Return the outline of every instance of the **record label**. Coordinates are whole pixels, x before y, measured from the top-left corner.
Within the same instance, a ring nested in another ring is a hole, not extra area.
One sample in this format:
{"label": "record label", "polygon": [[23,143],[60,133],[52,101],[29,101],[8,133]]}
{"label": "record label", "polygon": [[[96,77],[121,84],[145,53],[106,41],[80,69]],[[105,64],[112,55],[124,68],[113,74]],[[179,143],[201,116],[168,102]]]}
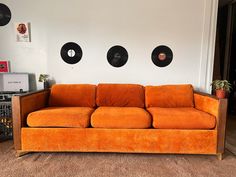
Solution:
{"label": "record label", "polygon": [[4,26],[8,24],[10,22],[11,18],[11,12],[9,8],[4,4],[0,3],[0,26]]}
{"label": "record label", "polygon": [[82,51],[81,47],[76,43],[72,42],[67,42],[69,43],[64,44],[61,49],[61,53],[60,53],[63,60],[64,61],[69,64],[74,64],[78,63],[81,59],[83,54]]}
{"label": "record label", "polygon": [[121,67],[126,64],[126,63],[128,60],[128,53],[126,49],[124,47],[120,46],[116,45],[118,46],[114,46],[110,48],[107,54],[107,59],[110,65],[114,66],[115,67]]}
{"label": "record label", "polygon": [[173,53],[171,49],[169,47],[162,45],[157,47],[153,50],[152,54],[151,59],[152,57],[152,61],[156,66],[161,67],[165,67],[169,65],[172,61],[173,57]]}

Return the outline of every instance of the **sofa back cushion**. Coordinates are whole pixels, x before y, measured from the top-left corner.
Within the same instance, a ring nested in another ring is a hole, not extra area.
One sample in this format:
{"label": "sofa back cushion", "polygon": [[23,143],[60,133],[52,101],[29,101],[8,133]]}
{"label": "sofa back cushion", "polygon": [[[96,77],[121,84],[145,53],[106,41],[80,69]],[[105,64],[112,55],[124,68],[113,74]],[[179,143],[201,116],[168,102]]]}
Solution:
{"label": "sofa back cushion", "polygon": [[145,91],[145,103],[146,107],[159,107],[166,108],[185,107],[194,107],[193,96],[193,89],[192,85],[188,84],[184,85],[173,85],[153,86],[146,86]]}
{"label": "sofa back cushion", "polygon": [[58,84],[52,86],[49,101],[49,106],[64,107],[94,107],[96,106],[95,99],[96,91],[96,87],[95,85],[83,84]]}
{"label": "sofa back cushion", "polygon": [[144,106],[144,95],[145,95],[144,91],[144,87],[140,85],[134,84],[99,84],[97,87],[97,95],[96,102],[98,106],[105,106],[124,107],[138,107],[143,108]]}

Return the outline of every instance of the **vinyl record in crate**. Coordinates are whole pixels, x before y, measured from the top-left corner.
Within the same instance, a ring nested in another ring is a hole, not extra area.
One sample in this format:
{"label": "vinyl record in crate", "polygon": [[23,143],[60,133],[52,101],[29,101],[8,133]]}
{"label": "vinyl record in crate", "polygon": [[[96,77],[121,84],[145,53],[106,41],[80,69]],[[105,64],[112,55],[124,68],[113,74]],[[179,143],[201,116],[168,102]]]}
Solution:
{"label": "vinyl record in crate", "polygon": [[171,49],[169,47],[162,45],[163,46],[159,46],[154,49],[152,53],[152,60],[155,65],[159,67],[165,67],[169,65],[172,61],[173,57],[173,53]]}
{"label": "vinyl record in crate", "polygon": [[107,54],[107,59],[110,65],[114,66],[115,67],[121,67],[126,64],[126,63],[128,60],[128,53],[124,47],[120,46],[116,45],[118,46],[114,46],[110,48]]}
{"label": "vinyl record in crate", "polygon": [[78,63],[81,59],[83,54],[82,51],[81,47],[76,43],[72,42],[67,42],[69,43],[64,44],[61,49],[61,56],[64,61],[69,64],[74,64]]}
{"label": "vinyl record in crate", "polygon": [[10,22],[11,18],[11,12],[9,8],[4,4],[0,3],[0,26],[4,26],[8,24]]}

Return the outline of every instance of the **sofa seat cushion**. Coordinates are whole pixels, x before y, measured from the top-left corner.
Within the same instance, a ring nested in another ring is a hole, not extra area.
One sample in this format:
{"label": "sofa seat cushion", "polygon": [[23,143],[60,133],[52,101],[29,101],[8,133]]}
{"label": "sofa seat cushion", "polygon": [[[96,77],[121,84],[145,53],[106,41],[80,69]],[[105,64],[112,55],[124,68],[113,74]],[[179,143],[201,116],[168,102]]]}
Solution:
{"label": "sofa seat cushion", "polygon": [[198,110],[194,108],[165,108],[151,107],[153,108],[148,108],[148,110],[151,114],[153,118],[153,126],[154,128],[167,129],[212,129],[215,127],[216,123],[216,118],[213,116],[207,113]]}
{"label": "sofa seat cushion", "polygon": [[29,127],[75,127],[84,128],[89,127],[90,123],[90,119],[91,115],[94,110],[93,108],[85,107],[49,107],[30,113],[27,118],[27,123]]}
{"label": "sofa seat cushion", "polygon": [[99,128],[107,128],[132,129],[149,128],[151,125],[152,120],[150,115],[145,109],[134,107],[98,107],[100,108],[96,109],[92,115],[91,119],[91,123],[92,127]]}

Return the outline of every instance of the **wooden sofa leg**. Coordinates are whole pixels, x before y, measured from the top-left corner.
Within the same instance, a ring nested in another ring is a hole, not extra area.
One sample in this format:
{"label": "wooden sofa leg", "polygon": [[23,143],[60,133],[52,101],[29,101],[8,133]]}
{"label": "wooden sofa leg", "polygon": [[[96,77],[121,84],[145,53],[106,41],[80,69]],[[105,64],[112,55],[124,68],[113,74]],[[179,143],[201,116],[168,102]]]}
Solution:
{"label": "wooden sofa leg", "polygon": [[217,159],[220,160],[224,159],[223,158],[223,153],[218,153],[217,155]]}
{"label": "wooden sofa leg", "polygon": [[29,153],[28,151],[17,150],[16,156],[19,157],[21,157]]}

